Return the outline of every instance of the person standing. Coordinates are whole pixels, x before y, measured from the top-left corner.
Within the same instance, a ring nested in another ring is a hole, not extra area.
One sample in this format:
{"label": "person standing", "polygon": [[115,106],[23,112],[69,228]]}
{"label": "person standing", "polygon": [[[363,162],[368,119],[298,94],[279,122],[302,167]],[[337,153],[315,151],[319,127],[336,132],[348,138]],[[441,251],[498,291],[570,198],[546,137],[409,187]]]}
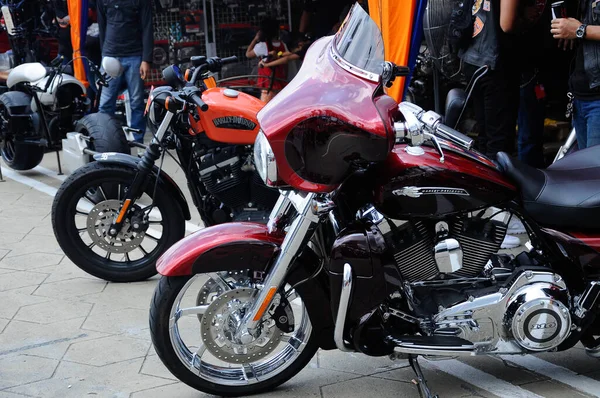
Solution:
{"label": "person standing", "polygon": [[541,168],[545,167],[543,150],[546,97],[546,93],[542,78],[543,74],[548,67],[547,51],[550,50],[546,45],[549,39],[548,30],[550,19],[549,7],[546,0],[524,0],[524,17],[527,22],[527,28],[522,36],[521,67],[521,78],[518,123],[518,159],[532,167]]}
{"label": "person standing", "polygon": [[260,29],[246,51],[246,56],[251,59],[256,57],[260,58],[258,70],[259,79],[256,85],[261,88],[261,101],[268,102],[286,85],[287,73],[287,63],[270,67],[265,65],[265,63],[274,59],[278,59],[283,54],[288,53],[287,46],[280,39],[280,30],[278,21],[271,18],[266,18],[261,22]]}
{"label": "person standing", "polygon": [[[474,86],[473,97],[475,112],[478,128],[478,143],[480,151],[494,160],[497,153],[502,151],[513,153],[519,102],[520,78],[520,69],[519,56],[520,52],[519,39],[515,32],[519,32],[526,23],[519,13],[523,11],[519,0],[474,0],[472,10],[474,21],[472,29],[472,36],[465,48],[458,53],[465,65],[465,71],[468,76],[479,76]],[[520,239],[511,235],[506,235],[501,247],[506,249],[520,246]],[[479,75],[482,70],[485,74]]]}
{"label": "person standing", "polygon": [[474,85],[473,99],[479,132],[478,143],[480,151],[492,159],[501,151],[512,153],[514,142],[519,99],[520,73],[516,38],[513,33],[518,29],[518,14],[519,0],[475,0],[472,11],[474,19],[472,38],[467,48],[459,53],[459,57],[464,61],[466,74],[472,76],[482,67],[488,70]]}
{"label": "person standing", "polygon": [[101,113],[114,114],[118,95],[124,81],[129,92],[131,108],[131,127],[141,132],[134,134],[136,142],[142,142],[146,125],[144,115],[144,85],[143,80],[149,78],[153,47],[154,43],[153,32],[152,1],[147,0],[98,0],[97,7],[100,42],[103,57],[113,57],[119,60],[123,69],[121,76],[111,79],[108,86],[102,92],[99,109]]}
{"label": "person standing", "polygon": [[600,144],[600,3],[592,0],[581,0],[580,9],[582,22],[574,18],[562,18],[554,19],[551,24],[551,32],[554,38],[560,40],[559,45],[566,49],[578,45],[574,69],[569,82],[571,92],[574,96],[573,105],[573,123],[577,136],[578,148],[582,149]]}

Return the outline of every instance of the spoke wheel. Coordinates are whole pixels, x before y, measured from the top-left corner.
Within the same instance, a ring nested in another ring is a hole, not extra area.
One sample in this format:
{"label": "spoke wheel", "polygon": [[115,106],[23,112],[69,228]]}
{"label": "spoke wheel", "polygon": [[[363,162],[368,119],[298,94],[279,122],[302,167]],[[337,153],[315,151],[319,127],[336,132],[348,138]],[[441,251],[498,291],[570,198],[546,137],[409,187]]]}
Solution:
{"label": "spoke wheel", "polygon": [[155,263],[159,256],[184,235],[185,225],[181,209],[159,185],[153,199],[154,183],[147,184],[145,191],[130,209],[123,221],[122,227],[116,235],[110,233],[112,224],[119,214],[128,188],[135,175],[135,171],[124,167],[93,162],[79,169],[63,183],[54,201],[52,214],[54,231],[60,246],[74,263],[87,272],[103,279],[119,282],[125,282],[143,280],[156,274]]}
{"label": "spoke wheel", "polygon": [[[156,290],[151,308],[151,333],[157,353],[174,375],[187,384],[206,393],[231,396],[257,393],[269,390],[286,381],[302,369],[316,352],[317,347],[308,313],[301,297],[294,294],[288,295],[292,300],[288,301],[279,294],[280,306],[286,308],[286,312],[273,311],[265,316],[253,341],[245,344],[236,338],[235,333],[240,322],[250,307],[257,288],[248,270],[238,270],[196,275],[192,277],[163,277]],[[284,331],[276,320],[283,320],[290,329]]]}

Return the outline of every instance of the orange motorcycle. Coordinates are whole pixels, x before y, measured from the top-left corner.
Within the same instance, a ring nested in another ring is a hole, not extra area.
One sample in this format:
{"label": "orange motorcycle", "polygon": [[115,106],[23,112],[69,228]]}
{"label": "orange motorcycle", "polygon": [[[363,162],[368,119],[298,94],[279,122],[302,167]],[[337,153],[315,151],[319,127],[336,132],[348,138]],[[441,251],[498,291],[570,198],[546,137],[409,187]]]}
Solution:
{"label": "orange motorcycle", "polygon": [[160,255],[185,235],[185,221],[191,218],[189,206],[179,187],[162,168],[165,155],[171,155],[185,174],[191,196],[205,226],[234,221],[267,221],[271,210],[278,198],[280,192],[265,185],[256,170],[253,160],[253,144],[259,130],[256,114],[265,104],[254,97],[231,89],[215,87],[209,73],[219,71],[224,64],[236,62],[236,57],[220,58],[192,57],[194,67],[183,76],[178,67],[170,65],[162,74],[168,86],[154,88],[148,101],[147,110],[153,139],[141,158],[119,153],[104,153],[93,156],[96,161],[78,169],[63,183],[54,200],[52,211],[52,219],[55,236],[68,258],[86,272],[102,279],[118,282],[126,282],[144,280],[156,274],[155,264]]}

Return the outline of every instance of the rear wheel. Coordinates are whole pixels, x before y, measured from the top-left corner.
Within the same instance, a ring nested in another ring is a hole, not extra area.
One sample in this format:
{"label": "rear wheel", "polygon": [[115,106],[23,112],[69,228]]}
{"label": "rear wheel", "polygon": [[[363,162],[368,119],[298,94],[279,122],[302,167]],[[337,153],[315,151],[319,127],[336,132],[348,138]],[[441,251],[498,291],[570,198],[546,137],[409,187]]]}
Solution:
{"label": "rear wheel", "polygon": [[1,141],[0,152],[3,159],[9,167],[15,170],[28,170],[37,166],[42,160],[44,153],[44,147],[37,145],[19,142],[15,135],[17,132],[10,131],[9,126],[10,117],[9,108],[13,113],[24,114],[31,114],[31,96],[21,92],[14,91],[0,95],[0,139]]}
{"label": "rear wheel", "polygon": [[117,282],[128,282],[144,280],[156,274],[155,262],[162,254],[185,235],[185,222],[182,210],[160,183],[155,190],[155,179],[150,177],[142,195],[130,209],[120,232],[116,237],[111,237],[108,232],[113,221],[119,213],[126,193],[135,177],[136,169],[118,165],[93,162],[78,169],[63,183],[54,200],[52,210],[52,220],[54,232],[59,244],[70,260],[87,273],[106,280]]}
{"label": "rear wheel", "polygon": [[116,118],[106,114],[100,113],[96,113],[85,116],[75,123],[75,131],[90,138],[89,149],[100,153],[111,152],[130,154],[130,148],[123,131],[121,124]]}
{"label": "rear wheel", "polygon": [[316,352],[318,346],[304,302],[288,285],[276,298],[280,303],[275,310],[265,315],[258,334],[252,342],[244,344],[235,338],[235,329],[251,303],[257,288],[257,283],[249,270],[217,272],[180,277],[162,277],[155,291],[150,311],[150,330],[156,352],[167,367],[179,380],[200,391],[221,396],[235,396],[260,393],[271,390],[290,379],[305,367]]}

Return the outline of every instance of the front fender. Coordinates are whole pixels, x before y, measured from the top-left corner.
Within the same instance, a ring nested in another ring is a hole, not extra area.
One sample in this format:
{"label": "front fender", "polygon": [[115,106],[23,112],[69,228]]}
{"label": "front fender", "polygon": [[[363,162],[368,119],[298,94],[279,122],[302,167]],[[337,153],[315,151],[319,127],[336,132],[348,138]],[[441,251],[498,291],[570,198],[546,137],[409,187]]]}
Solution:
{"label": "front fender", "polygon": [[[159,177],[159,184],[163,184],[172,197],[176,199],[182,210],[185,220],[191,220],[191,215],[190,210],[186,200],[182,192],[178,186],[168,174],[161,169],[159,173],[159,169],[155,164],[152,171],[154,175]],[[137,169],[138,163],[143,159],[122,153],[109,152],[107,153],[99,153],[93,156],[94,160],[101,163],[117,164],[131,167]]]}
{"label": "front fender", "polygon": [[208,272],[230,270],[237,270],[241,268],[249,268],[253,270],[253,266],[265,267],[278,249],[284,238],[283,234],[270,234],[266,225],[254,223],[227,223],[206,228],[186,237],[173,246],[159,258],[156,265],[158,273],[165,276],[177,276],[190,275],[201,272]]}
{"label": "front fender", "polygon": [[[179,241],[160,257],[156,264],[158,272],[165,276],[179,276],[220,271],[247,269],[258,271],[266,271],[274,256],[279,250],[284,238],[283,234],[270,234],[266,225],[253,223],[228,223],[205,228]],[[295,289],[305,303],[312,324],[318,337],[319,346],[323,349],[335,349],[336,345],[333,339],[334,323],[330,308],[331,298],[327,280],[322,273],[316,277],[313,275],[321,261],[312,250],[306,249],[296,260],[291,272],[286,279],[290,284],[294,285],[302,281]]]}

